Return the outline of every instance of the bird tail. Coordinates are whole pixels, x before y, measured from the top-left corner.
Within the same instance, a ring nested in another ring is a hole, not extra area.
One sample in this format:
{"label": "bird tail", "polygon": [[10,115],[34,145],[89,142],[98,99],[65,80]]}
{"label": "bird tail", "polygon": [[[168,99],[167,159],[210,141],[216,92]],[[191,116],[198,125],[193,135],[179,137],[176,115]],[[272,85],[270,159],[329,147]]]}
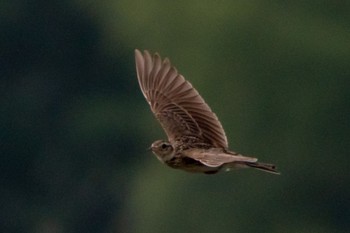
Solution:
{"label": "bird tail", "polygon": [[279,175],[280,173],[276,170],[276,166],[272,164],[263,163],[257,162],[245,162],[244,164],[248,166],[249,167],[250,167],[267,172],[274,174],[275,174]]}

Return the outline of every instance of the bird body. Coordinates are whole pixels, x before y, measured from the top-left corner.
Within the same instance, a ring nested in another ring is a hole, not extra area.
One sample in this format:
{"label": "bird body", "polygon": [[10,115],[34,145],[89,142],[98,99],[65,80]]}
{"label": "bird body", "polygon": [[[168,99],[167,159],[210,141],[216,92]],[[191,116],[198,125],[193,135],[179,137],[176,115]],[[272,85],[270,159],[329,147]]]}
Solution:
{"label": "bird body", "polygon": [[226,135],[222,126],[217,117],[199,94],[192,86],[189,82],[184,79],[170,63],[169,59],[162,60],[158,54],[151,55],[147,50],[142,54],[139,50],[135,50],[136,69],[140,87],[153,112],[165,131],[168,137],[168,141],[162,140],[155,141],[151,146],[152,151],[160,161],[173,168],[180,169],[190,172],[213,174],[221,170],[228,171],[235,168],[247,167],[251,167],[272,173],[278,174],[274,165],[257,162],[256,158],[248,157],[229,150]]}

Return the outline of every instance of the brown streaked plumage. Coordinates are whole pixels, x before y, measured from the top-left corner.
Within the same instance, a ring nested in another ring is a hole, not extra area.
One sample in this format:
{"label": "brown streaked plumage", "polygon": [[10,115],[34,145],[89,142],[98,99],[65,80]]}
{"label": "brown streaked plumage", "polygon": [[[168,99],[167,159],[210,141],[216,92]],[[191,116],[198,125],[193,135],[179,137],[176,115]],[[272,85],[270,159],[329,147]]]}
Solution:
{"label": "brown streaked plumage", "polygon": [[192,86],[171,64],[168,58],[163,59],[157,54],[151,55],[147,50],[142,54],[139,50],[135,50],[135,55],[137,75],[140,87],[142,92],[149,104],[153,113],[161,124],[168,137],[168,141],[158,140],[153,143],[151,147],[152,151],[160,161],[171,167],[188,171],[212,174],[222,170],[228,171],[233,168],[246,167],[251,167],[272,173],[279,174],[276,170],[274,165],[257,162],[256,158],[247,157],[237,153],[228,150],[228,142],[223,128],[217,117],[199,94]]}

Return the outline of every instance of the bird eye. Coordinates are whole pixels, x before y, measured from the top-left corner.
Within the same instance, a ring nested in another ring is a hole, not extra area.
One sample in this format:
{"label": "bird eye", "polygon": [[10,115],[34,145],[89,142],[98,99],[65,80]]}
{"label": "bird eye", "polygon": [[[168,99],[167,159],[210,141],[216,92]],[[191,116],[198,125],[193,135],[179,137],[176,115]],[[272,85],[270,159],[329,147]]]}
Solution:
{"label": "bird eye", "polygon": [[167,145],[163,143],[161,146],[162,149],[166,149],[167,147]]}

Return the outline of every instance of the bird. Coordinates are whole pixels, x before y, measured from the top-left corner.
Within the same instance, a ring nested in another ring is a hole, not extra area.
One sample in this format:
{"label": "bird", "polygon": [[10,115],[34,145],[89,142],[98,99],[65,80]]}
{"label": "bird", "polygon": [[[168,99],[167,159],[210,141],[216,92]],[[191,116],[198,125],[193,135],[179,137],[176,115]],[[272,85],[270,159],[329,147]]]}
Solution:
{"label": "bird", "polygon": [[279,174],[275,165],[271,164],[258,162],[257,158],[245,156],[228,149],[228,141],[223,127],[218,118],[197,91],[177,70],[171,63],[168,58],[162,59],[158,53],[151,54],[148,50],[144,50],[143,54],[140,50],[135,49],[135,56],[136,70],[139,86],[151,109],[156,118],[160,123],[168,138],[167,140],[157,140],[151,144],[150,148],[158,160],[172,168],[179,169],[194,173],[215,174],[221,171],[228,171],[238,168],[253,168],[275,174]]}

